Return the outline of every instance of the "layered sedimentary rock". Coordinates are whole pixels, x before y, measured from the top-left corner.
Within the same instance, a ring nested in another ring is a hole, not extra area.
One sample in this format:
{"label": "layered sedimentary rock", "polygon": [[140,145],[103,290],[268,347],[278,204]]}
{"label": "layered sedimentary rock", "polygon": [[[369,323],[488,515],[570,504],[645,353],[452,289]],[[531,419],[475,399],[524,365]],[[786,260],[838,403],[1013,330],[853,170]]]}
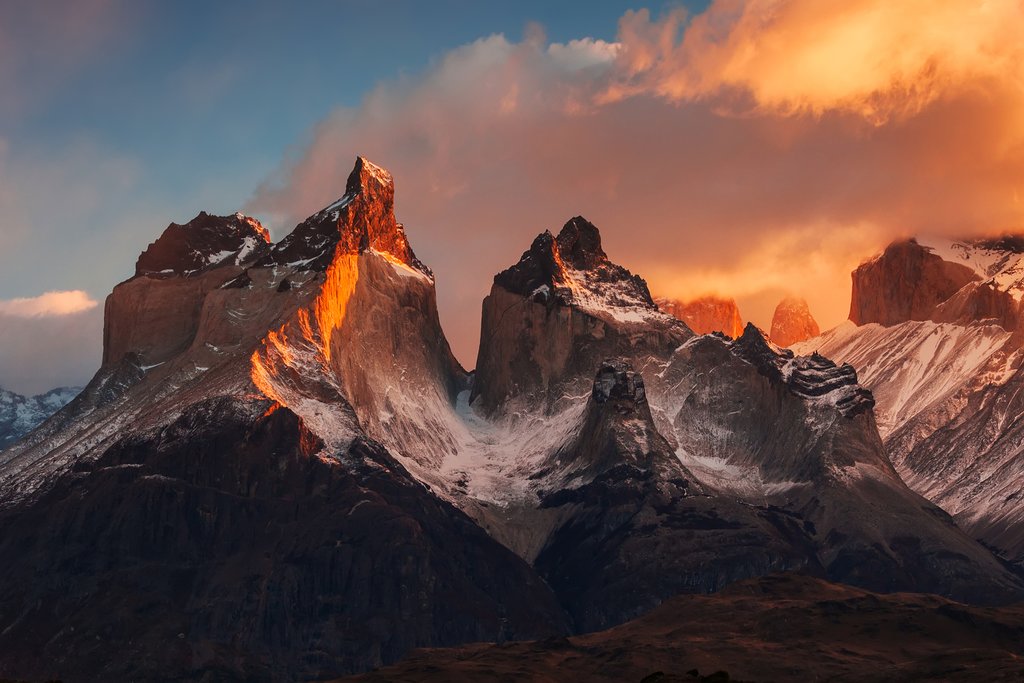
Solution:
{"label": "layered sedimentary rock", "polygon": [[[941,512],[904,486],[884,453],[872,413],[873,397],[859,385],[854,369],[817,355],[803,357],[773,347],[749,324],[735,342],[721,335],[674,336],[663,331],[687,330],[672,319],[652,318],[644,298],[639,306],[616,294],[629,287],[633,276],[623,268],[618,283],[586,280],[586,272],[577,270],[576,286],[547,294],[539,277],[522,278],[526,286],[512,286],[509,274],[561,272],[536,265],[558,261],[537,255],[550,253],[551,236],[542,234],[516,265],[498,275],[487,304],[481,333],[481,368],[474,380],[475,406],[512,434],[529,431],[518,451],[523,454],[489,476],[525,477],[529,484],[518,499],[504,491],[500,497],[476,485],[481,467],[465,470],[468,493],[504,502],[511,525],[529,524],[534,536],[547,537],[534,563],[567,605],[575,620],[593,626],[629,616],[627,605],[604,602],[600,595],[616,596],[620,570],[660,580],[638,580],[636,595],[653,602],[663,599],[666,591],[714,590],[732,580],[790,566],[878,589],[929,587],[926,589],[971,599],[1000,599],[1015,594],[1017,581],[984,549],[950,524]],[[629,416],[610,431],[599,398],[610,379],[621,399],[609,402]],[[579,335],[576,320],[591,320],[594,302],[604,290],[607,295],[600,335]],[[557,364],[557,384],[548,364],[571,338],[586,354]],[[510,524],[490,531],[529,559],[534,551],[513,534],[503,537]],[[666,557],[654,548],[685,548],[695,562]],[[637,404],[639,384],[629,373],[640,373],[650,414]],[[527,493],[535,491],[545,516],[529,509]],[[600,548],[607,560],[596,565],[586,559]],[[488,317],[487,309],[499,295],[505,304]],[[580,361],[599,369],[597,384]]]}
{"label": "layered sedimentary rock", "polygon": [[[150,322],[140,329],[108,319],[104,365],[82,395],[0,459],[0,531],[9,563],[0,603],[11,606],[0,629],[0,675],[18,678],[307,680],[392,662],[411,648],[481,639],[539,637],[564,633],[568,624],[553,594],[530,567],[408,473],[395,456],[441,458],[445,434],[430,420],[452,412],[451,399],[463,378],[437,322],[432,278],[413,256],[393,215],[391,176],[361,159],[349,179],[344,207],[323,211],[301,225],[318,227],[248,260],[222,259],[196,270],[190,250],[182,263],[136,276],[112,295],[107,315]],[[179,306],[175,324],[162,325],[163,306]],[[403,446],[395,455],[381,441]]]}
{"label": "layered sedimentary rock", "polygon": [[567,222],[556,238],[548,231],[538,236],[516,264],[495,276],[491,292],[484,300],[481,341],[471,400],[487,413],[494,413],[526,395],[544,396],[543,403],[553,408],[567,392],[576,395],[585,392],[599,363],[609,357],[643,352],[660,353],[693,335],[683,324],[658,310],[643,279],[607,259],[596,228],[580,216]]}
{"label": "layered sedimentary rock", "polygon": [[183,225],[173,223],[138,258],[135,277],[116,286],[105,302],[103,365],[107,366],[116,363],[129,353],[137,354],[145,365],[158,365],[186,350],[195,339],[207,294],[223,284],[226,273],[235,273],[270,252],[270,234],[254,219],[238,214],[224,217],[214,216],[201,212],[195,219]]}

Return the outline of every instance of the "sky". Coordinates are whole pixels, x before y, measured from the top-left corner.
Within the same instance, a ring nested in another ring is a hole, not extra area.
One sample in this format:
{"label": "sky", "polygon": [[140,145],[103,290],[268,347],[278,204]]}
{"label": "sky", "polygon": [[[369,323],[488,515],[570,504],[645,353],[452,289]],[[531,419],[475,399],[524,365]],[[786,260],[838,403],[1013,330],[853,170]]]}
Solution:
{"label": "sky", "polygon": [[339,196],[357,153],[389,169],[396,178],[396,210],[419,257],[435,270],[442,323],[458,357],[468,368],[474,364],[482,300],[495,273],[514,262],[536,234],[582,214],[601,228],[609,257],[645,277],[655,293],[686,299],[710,293],[735,297],[745,318],[767,328],[775,304],[786,294],[804,296],[824,329],[840,323],[848,313],[851,269],[894,239],[920,233],[969,236],[1024,230],[1024,4],[1019,0],[847,0],[729,0],[641,5],[613,2],[162,2],[102,0],[12,2],[0,2],[0,386],[29,393],[87,381],[100,362],[103,299],[169,222],[185,222],[199,212],[255,214],[279,240],[299,221]]}

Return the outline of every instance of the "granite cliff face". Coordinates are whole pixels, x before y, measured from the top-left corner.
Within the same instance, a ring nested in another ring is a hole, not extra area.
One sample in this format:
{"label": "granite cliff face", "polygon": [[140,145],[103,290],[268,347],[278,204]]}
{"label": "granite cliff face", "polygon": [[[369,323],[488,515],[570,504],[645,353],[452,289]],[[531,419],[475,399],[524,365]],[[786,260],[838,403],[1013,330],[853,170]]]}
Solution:
{"label": "granite cliff face", "polygon": [[914,320],[930,320],[937,306],[949,299],[967,284],[978,280],[976,273],[968,266],[944,260],[913,239],[889,245],[882,254],[859,266],[852,274],[852,295],[849,319],[856,325],[875,323],[887,326]]}
{"label": "granite cliff face", "polygon": [[710,593],[742,579],[790,569],[878,590],[926,590],[980,603],[1012,599],[1024,592],[1021,582],[934,506],[906,488],[882,449],[871,397],[852,366],[780,349],[750,324],[731,339],[721,334],[696,335],[685,323],[659,310],[643,280],[607,257],[597,228],[580,216],[536,238],[517,263],[498,274],[483,307],[479,368],[470,376],[453,359],[439,322],[432,273],[417,260],[393,211],[395,185],[387,172],[359,158],[341,197],[273,245],[252,219],[206,216],[170,229],[140,258],[139,272],[108,298],[103,366],[81,394],[0,458],[0,550],[9,560],[0,603],[0,678],[310,680],[393,663],[413,648],[563,635],[622,623],[681,593]]}
{"label": "granite cliff face", "polygon": [[711,296],[706,296],[687,301],[660,298],[657,303],[662,310],[686,323],[689,328],[698,334],[708,334],[714,332],[722,333],[732,338],[737,338],[742,334],[744,326],[737,304],[733,299]]}
{"label": "granite cliff face", "polygon": [[[584,629],[606,625],[636,613],[614,602],[620,575],[660,576],[636,582],[635,599],[652,605],[674,590],[714,590],[736,579],[791,567],[882,590],[916,587],[973,599],[1015,594],[1017,581],[984,549],[955,528],[943,514],[905,487],[884,453],[872,412],[873,397],[858,384],[855,370],[817,355],[803,357],[774,347],[750,324],[734,342],[721,335],[671,336],[688,328],[668,316],[652,318],[646,300],[634,305],[620,297],[602,307],[600,334],[579,335],[578,320],[593,320],[595,295],[554,297],[539,305],[536,288],[551,281],[528,278],[526,286],[511,287],[509,274],[552,271],[536,268],[538,251],[548,254],[549,236],[541,235],[516,265],[496,277],[490,299],[502,296],[504,316],[485,314],[481,334],[481,370],[474,379],[475,408],[497,425],[519,456],[489,471],[479,466],[464,470],[467,494],[505,506],[503,524],[492,524],[486,515],[477,515],[495,536],[536,565]],[[546,366],[570,340],[596,361],[597,381],[573,359],[558,365],[557,384],[547,380]],[[522,493],[490,491],[476,482],[489,477],[524,477],[528,485]],[[530,527],[530,540],[545,539],[539,550],[507,530]],[[633,277],[623,268],[614,293],[628,287]],[[689,559],[668,558],[658,548],[674,547]],[[606,561],[589,561],[599,547]],[[977,592],[979,575],[987,576],[986,587]],[[485,397],[500,396],[491,409]],[[531,491],[540,498],[540,506],[530,502]]]}
{"label": "granite cliff face", "polygon": [[563,405],[563,395],[585,393],[597,366],[607,358],[647,350],[655,354],[680,343],[693,334],[686,326],[658,310],[643,279],[606,258],[597,228],[579,216],[566,223],[556,238],[547,231],[538,236],[516,264],[495,276],[490,294],[483,302],[482,334],[471,401],[487,413],[509,412],[524,397],[541,398],[543,404],[552,411]]}
{"label": "granite cliff face", "polygon": [[800,298],[788,297],[780,302],[774,311],[769,338],[776,345],[785,348],[802,341],[818,336],[820,332],[820,328],[811,314],[806,301]]}

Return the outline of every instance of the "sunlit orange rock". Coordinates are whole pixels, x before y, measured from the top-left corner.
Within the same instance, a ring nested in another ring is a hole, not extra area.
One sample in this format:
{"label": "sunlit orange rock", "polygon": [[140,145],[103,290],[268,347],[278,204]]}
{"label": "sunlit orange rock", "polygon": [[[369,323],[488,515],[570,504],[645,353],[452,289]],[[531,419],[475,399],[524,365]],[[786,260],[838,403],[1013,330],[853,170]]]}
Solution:
{"label": "sunlit orange rock", "polygon": [[770,340],[777,345],[783,347],[788,347],[794,344],[816,336],[820,333],[820,328],[811,314],[807,303],[804,299],[796,297],[787,297],[782,300],[775,309],[771,325]]}
{"label": "sunlit orange rock", "polygon": [[732,299],[714,296],[705,296],[688,301],[676,300],[662,298],[658,299],[658,305],[666,312],[683,321],[697,334],[707,334],[713,332],[720,332],[737,339],[743,332],[743,322],[736,302]]}

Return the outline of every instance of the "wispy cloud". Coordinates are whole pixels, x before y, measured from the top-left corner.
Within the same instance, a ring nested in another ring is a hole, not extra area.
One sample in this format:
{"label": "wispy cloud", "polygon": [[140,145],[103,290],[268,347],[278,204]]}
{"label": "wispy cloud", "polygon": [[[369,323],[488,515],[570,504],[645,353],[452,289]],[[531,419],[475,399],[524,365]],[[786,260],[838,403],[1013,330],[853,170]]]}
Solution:
{"label": "wispy cloud", "polygon": [[82,312],[95,308],[99,304],[85,292],[80,290],[47,292],[37,296],[0,300],[0,316],[10,316],[24,318],[31,318],[61,316],[65,316]]}

